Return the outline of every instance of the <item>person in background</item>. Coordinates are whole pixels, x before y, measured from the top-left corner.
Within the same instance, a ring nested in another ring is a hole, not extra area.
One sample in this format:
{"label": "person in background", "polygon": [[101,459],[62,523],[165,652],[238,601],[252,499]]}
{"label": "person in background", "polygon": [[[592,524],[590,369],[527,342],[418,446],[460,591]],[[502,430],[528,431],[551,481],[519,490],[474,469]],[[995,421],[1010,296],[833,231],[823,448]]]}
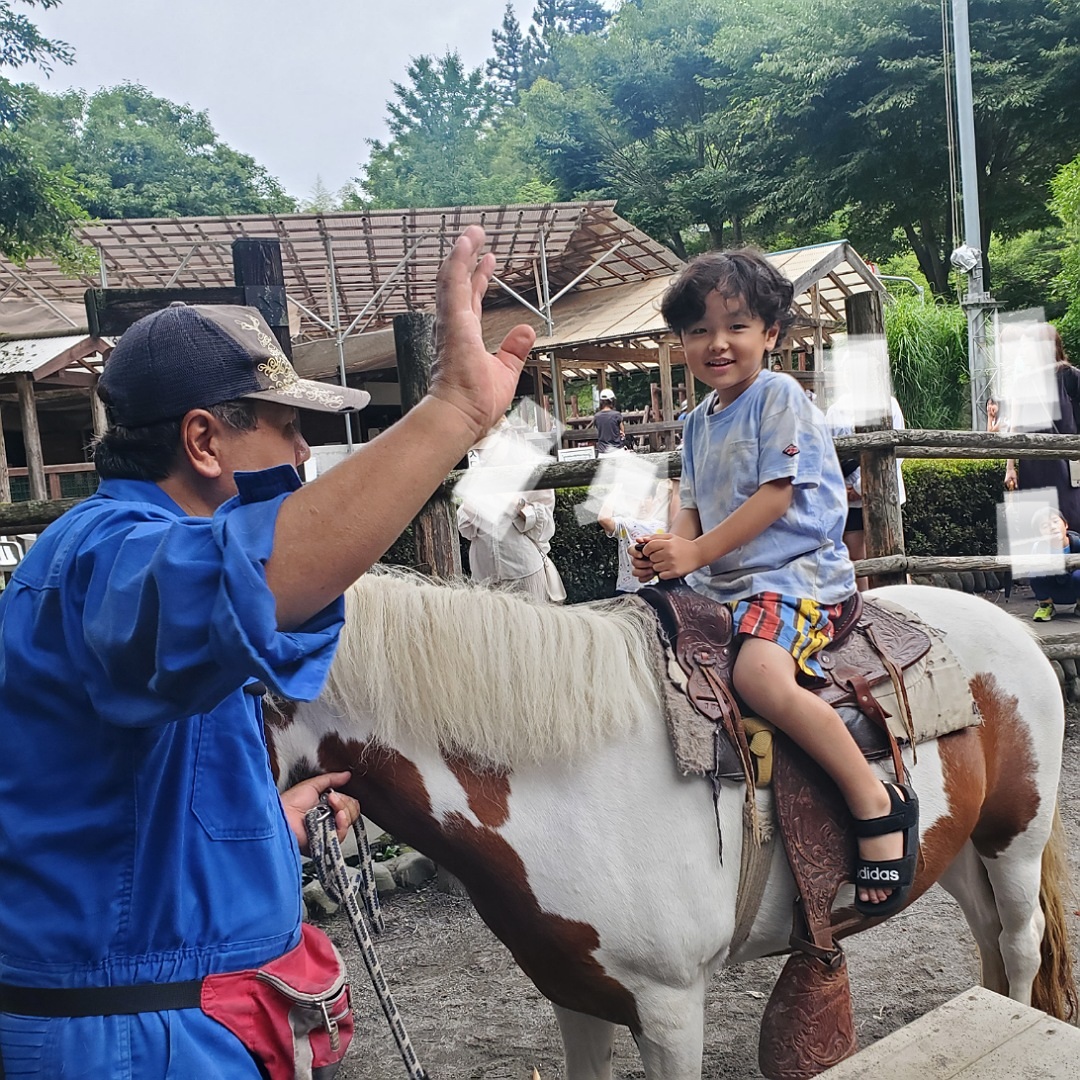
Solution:
{"label": "person in background", "polygon": [[[1056,492],[1058,511],[1071,528],[1074,522],[1080,524],[1080,461],[1056,458],[1007,459],[1004,480],[1005,491],[1026,491],[1051,488]],[[1075,435],[1078,431],[1077,412],[1080,408],[1080,371],[1068,360],[1059,331],[1049,323],[1044,323],[1042,332],[1047,336],[1054,351],[1054,383],[1057,397],[1052,406],[1055,417],[1050,427],[1043,429],[1043,433]],[[1045,607],[1039,604],[1033,618]]]}
{"label": "person in background", "polygon": [[[562,602],[567,597],[561,576],[550,557],[550,543],[555,531],[555,493],[551,488],[507,494],[504,502],[484,500],[482,505],[466,497],[457,511],[457,529],[469,543],[469,562],[471,577],[476,582],[496,587],[503,586],[523,593],[541,601]],[[518,459],[519,438],[505,418],[474,448],[479,466],[508,466]]]}
{"label": "person in background", "polygon": [[678,491],[672,481],[665,479],[657,482],[651,494],[638,506],[626,506],[616,490],[611,493],[600,509],[597,520],[607,535],[618,542],[618,569],[616,583],[616,596],[638,592],[645,583],[635,578],[630,560],[629,549],[644,542],[654,535],[666,532],[678,511]]}
{"label": "person in background", "polygon": [[771,371],[781,373],[785,371],[781,358],[776,357],[771,361],[770,368]]}
{"label": "person in background", "polygon": [[599,393],[599,411],[594,414],[592,422],[598,433],[597,444],[596,443],[598,456],[626,450],[626,438],[622,414],[618,411],[614,391],[606,387]]}
{"label": "person in background", "polygon": [[[1056,616],[1056,605],[1071,607],[1073,614],[1080,615],[1080,568],[1057,574],[1031,577],[1029,582],[1037,601],[1037,608],[1032,617],[1034,621],[1047,622]],[[1037,545],[1041,553],[1045,544],[1046,553],[1057,555],[1058,551],[1066,555],[1080,553],[1080,534],[1069,529],[1064,517],[1051,507],[1040,507],[1033,516],[1032,524],[1041,537]]]}
{"label": "person in background", "polygon": [[491,522],[468,501],[462,503],[457,512],[457,529],[469,542],[469,564],[472,580],[487,585],[508,587],[541,601],[562,602],[567,596],[560,575],[550,557],[550,543],[555,531],[555,494],[552,488],[518,493],[510,497],[504,517]]}

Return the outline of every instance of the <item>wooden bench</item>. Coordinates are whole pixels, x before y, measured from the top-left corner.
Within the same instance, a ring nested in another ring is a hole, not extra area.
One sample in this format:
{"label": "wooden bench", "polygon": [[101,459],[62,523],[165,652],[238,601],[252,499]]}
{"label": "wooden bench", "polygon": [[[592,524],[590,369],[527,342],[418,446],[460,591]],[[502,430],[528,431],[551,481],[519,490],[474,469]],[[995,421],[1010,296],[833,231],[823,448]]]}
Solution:
{"label": "wooden bench", "polygon": [[1080,1080],[1080,1029],[978,986],[961,994],[818,1076],[820,1080],[865,1080],[868,1076],[893,1080],[1051,1080]]}

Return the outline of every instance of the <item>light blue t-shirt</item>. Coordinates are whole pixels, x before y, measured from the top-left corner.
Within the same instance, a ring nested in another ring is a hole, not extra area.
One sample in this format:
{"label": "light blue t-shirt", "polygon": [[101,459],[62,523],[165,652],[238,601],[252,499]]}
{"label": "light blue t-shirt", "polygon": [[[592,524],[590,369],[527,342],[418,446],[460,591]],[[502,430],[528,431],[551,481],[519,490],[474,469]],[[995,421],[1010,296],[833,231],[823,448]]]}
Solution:
{"label": "light blue t-shirt", "polygon": [[845,485],[835,450],[822,413],[789,375],[763,370],[748,389],[726,408],[712,414],[716,393],[709,394],[686,418],[682,454],[681,507],[698,510],[703,534],[716,526],[749,499],[763,483],[787,477],[793,481],[793,500],[786,514],[749,543],[688,576],[687,581],[696,590],[719,601],[735,601],[768,591],[830,604],[841,602],[855,590],[854,570],[842,538],[847,512]]}

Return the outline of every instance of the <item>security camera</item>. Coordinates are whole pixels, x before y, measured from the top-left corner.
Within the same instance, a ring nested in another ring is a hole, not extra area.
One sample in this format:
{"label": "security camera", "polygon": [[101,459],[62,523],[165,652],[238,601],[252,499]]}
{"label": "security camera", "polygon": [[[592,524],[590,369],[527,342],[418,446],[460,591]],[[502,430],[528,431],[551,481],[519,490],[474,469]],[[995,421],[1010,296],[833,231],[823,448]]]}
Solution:
{"label": "security camera", "polygon": [[960,246],[951,253],[950,262],[953,267],[965,273],[972,273],[981,262],[981,251],[965,244]]}

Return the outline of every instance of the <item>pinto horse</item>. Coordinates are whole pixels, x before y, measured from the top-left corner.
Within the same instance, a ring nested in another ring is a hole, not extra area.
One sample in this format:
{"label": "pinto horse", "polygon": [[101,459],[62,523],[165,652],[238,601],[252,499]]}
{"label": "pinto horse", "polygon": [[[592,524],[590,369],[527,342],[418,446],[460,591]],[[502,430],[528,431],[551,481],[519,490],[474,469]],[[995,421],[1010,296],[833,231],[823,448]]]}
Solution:
{"label": "pinto horse", "polygon": [[[350,792],[373,821],[442,864],[465,885],[479,914],[554,1007],[564,1043],[567,1080],[609,1080],[615,1024],[632,1030],[648,1080],[691,1080],[701,1077],[704,997],[708,978],[721,965],[788,950],[794,885],[781,844],[773,844],[767,886],[743,944],[732,948],[743,829],[744,788],[724,783],[715,802],[711,784],[679,774],[668,739],[654,654],[656,626],[650,611],[635,599],[559,608],[467,584],[435,584],[407,572],[376,570],[364,576],[347,594],[347,623],[326,690],[317,701],[267,715],[272,759],[283,787],[317,772],[351,770]],[[958,900],[979,946],[984,986],[1060,1017],[1073,1013],[1076,1002],[1062,902],[1062,829],[1055,809],[1064,725],[1063,698],[1051,667],[1028,632],[1012,617],[980,598],[928,587],[900,586],[876,590],[942,632],[958,659],[984,723],[921,745],[909,776],[921,800],[921,858],[913,899],[937,881]],[[851,904],[851,887],[841,891],[837,907]]]}

